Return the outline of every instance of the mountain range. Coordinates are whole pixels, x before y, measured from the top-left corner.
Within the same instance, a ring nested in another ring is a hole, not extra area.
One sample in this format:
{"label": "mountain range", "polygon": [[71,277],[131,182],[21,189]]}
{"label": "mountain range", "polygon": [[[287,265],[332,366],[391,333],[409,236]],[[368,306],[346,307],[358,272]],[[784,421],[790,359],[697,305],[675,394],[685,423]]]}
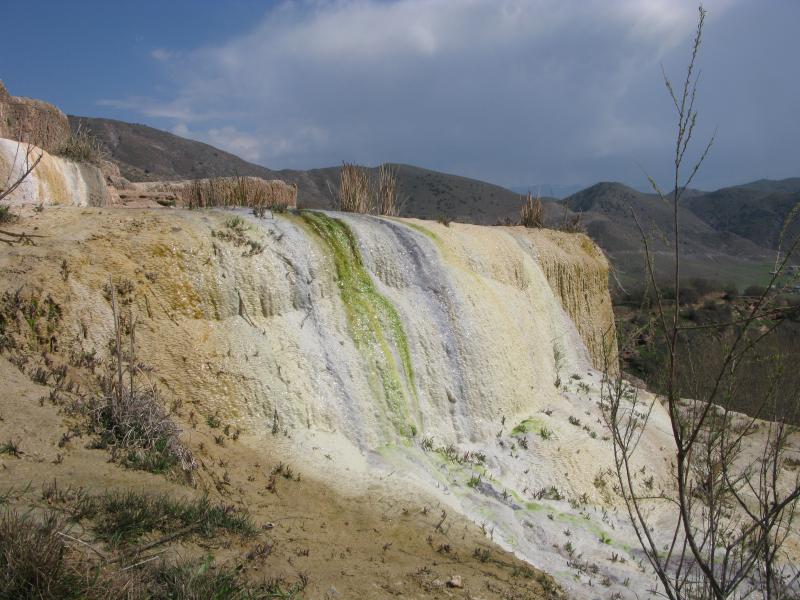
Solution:
{"label": "mountain range", "polygon": [[[800,233],[800,222],[784,228],[787,217],[800,205],[800,177],[777,181],[765,179],[713,191],[687,190],[680,204],[682,271],[685,278],[704,277],[724,283],[733,282],[741,287],[767,280],[778,250],[785,249],[787,241]],[[298,205],[309,208],[333,208],[340,167],[299,170],[275,170],[249,162],[206,144],[143,125],[107,119],[69,116],[72,128],[83,127],[99,139],[124,176],[132,181],[173,180],[232,175],[250,175],[270,179],[280,179],[298,185]],[[645,272],[641,233],[647,234],[657,270],[669,270],[672,220],[672,207],[656,195],[644,193],[617,182],[601,182],[561,199],[542,197],[547,224],[556,227],[578,214],[585,231],[603,248],[614,266],[614,280],[622,287],[639,285]],[[442,219],[483,224],[517,222],[522,201],[520,193],[487,182],[398,163],[396,167],[398,193],[403,202],[402,215],[428,219]]]}

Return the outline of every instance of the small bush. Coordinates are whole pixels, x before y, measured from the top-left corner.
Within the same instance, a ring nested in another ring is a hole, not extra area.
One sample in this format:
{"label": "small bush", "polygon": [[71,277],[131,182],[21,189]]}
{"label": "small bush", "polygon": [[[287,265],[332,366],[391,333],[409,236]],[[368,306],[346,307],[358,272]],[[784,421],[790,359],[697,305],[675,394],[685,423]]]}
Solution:
{"label": "small bush", "polygon": [[132,388],[112,375],[100,378],[101,393],[95,397],[89,408],[93,433],[98,436],[96,447],[111,449],[113,456],[129,467],[157,473],[165,473],[177,466],[190,473],[196,466],[192,454],[179,440],[180,430],[165,409],[155,386],[144,385]]}

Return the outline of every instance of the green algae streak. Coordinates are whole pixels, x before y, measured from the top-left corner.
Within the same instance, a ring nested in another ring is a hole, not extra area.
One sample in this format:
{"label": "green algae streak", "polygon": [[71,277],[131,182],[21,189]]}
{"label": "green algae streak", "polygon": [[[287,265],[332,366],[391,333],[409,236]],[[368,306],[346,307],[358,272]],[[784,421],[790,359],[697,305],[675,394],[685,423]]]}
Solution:
{"label": "green algae streak", "polygon": [[[388,409],[388,418],[397,432],[406,437],[413,437],[422,423],[415,423],[410,416],[404,388],[409,390],[416,406],[416,391],[408,342],[399,315],[393,305],[378,292],[364,266],[357,243],[350,229],[342,221],[314,211],[301,211],[301,217],[329,249],[334,262],[339,293],[345,309],[351,336],[366,362],[375,365]],[[401,375],[393,347],[399,357],[402,368]]]}

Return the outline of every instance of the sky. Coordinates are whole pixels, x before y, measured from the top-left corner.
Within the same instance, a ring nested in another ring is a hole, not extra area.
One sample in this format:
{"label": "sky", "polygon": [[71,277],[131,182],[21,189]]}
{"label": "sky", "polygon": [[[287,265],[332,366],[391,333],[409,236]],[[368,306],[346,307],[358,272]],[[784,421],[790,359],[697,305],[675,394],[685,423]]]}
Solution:
{"label": "sky", "polygon": [[[4,9],[4,49],[0,56],[0,76],[12,94],[45,99],[70,114],[113,118],[145,124],[208,143],[270,168],[302,169],[336,165],[344,161],[375,165],[385,162],[407,163],[489,181],[509,187],[586,185],[598,181],[621,181],[639,188],[647,187],[646,171],[668,188],[675,131],[675,110],[664,85],[662,70],[678,84],[682,79],[697,19],[695,0],[359,0],[227,1],[187,0],[120,2],[10,2]],[[713,149],[693,185],[708,190],[757,179],[800,176],[800,35],[800,0],[705,0],[708,13],[699,60],[697,153],[716,130]]]}

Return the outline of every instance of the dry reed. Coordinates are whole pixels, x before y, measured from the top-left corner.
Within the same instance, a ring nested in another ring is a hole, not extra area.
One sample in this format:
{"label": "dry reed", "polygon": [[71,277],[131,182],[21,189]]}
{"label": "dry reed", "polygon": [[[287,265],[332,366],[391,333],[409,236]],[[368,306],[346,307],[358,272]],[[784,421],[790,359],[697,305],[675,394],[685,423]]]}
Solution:
{"label": "dry reed", "polygon": [[194,180],[179,187],[177,191],[182,205],[189,208],[232,207],[242,206],[281,212],[288,208],[295,208],[297,199],[297,187],[278,180],[266,180],[254,177],[234,176],[236,177],[220,177]]}
{"label": "dry reed", "polygon": [[340,171],[340,184],[337,196],[337,209],[343,212],[370,213],[372,208],[369,179],[367,169],[359,165],[344,162]]}
{"label": "dry reed", "polygon": [[379,214],[389,216],[399,216],[401,207],[398,201],[397,188],[397,169],[387,164],[382,164],[378,170],[377,206]]}
{"label": "dry reed", "polygon": [[520,219],[520,224],[528,228],[544,228],[544,217],[543,206],[539,195],[534,199],[530,191],[529,191],[525,200],[521,208]]}

